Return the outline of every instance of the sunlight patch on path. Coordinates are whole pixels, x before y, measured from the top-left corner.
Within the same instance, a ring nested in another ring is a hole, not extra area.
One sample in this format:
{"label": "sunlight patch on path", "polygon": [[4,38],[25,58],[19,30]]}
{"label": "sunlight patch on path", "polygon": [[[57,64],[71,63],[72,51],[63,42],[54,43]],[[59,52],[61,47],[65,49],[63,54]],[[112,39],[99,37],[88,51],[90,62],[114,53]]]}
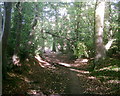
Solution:
{"label": "sunlight patch on path", "polygon": [[31,82],[28,78],[22,75],[20,75],[13,73],[9,73],[7,74],[11,77],[17,77],[24,81],[28,83]]}
{"label": "sunlight patch on path", "polygon": [[67,67],[71,67],[71,65],[66,63],[62,63],[60,62],[59,64]]}
{"label": "sunlight patch on path", "polygon": [[38,55],[34,57],[39,61],[39,65],[42,67],[46,67],[51,65],[51,64],[47,62],[42,60],[42,58]]}
{"label": "sunlight patch on path", "polygon": [[115,65],[116,66],[110,66],[102,68],[98,70],[95,71],[98,71],[109,70],[116,71],[116,72],[120,71],[120,68],[119,67]]}
{"label": "sunlight patch on path", "polygon": [[120,80],[110,80],[106,83],[111,83],[120,84]]}
{"label": "sunlight patch on path", "polygon": [[74,62],[77,63],[88,63],[89,60],[87,59],[78,59]]}
{"label": "sunlight patch on path", "polygon": [[41,92],[39,91],[41,90],[28,90],[27,94],[31,95],[31,96],[35,95],[36,96],[47,96],[45,95]]}
{"label": "sunlight patch on path", "polygon": [[97,78],[93,76],[89,76],[88,79],[97,79]]}
{"label": "sunlight patch on path", "polygon": [[85,74],[89,74],[91,72],[87,71],[74,69],[69,69],[72,71],[81,73]]}

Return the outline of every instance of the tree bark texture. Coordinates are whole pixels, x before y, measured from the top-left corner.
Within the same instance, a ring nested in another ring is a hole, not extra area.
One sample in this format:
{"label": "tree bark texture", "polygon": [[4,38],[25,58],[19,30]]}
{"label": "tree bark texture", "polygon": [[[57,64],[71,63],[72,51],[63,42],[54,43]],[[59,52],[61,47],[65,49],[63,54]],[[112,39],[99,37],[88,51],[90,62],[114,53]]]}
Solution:
{"label": "tree bark texture", "polygon": [[97,3],[95,11],[95,60],[96,64],[100,63],[101,59],[102,61],[104,57],[105,59],[106,51],[105,53],[105,48],[103,42],[103,35],[104,21],[105,6],[105,1],[104,0],[100,1],[102,0],[98,0]]}
{"label": "tree bark texture", "polygon": [[7,43],[10,30],[10,28],[11,24],[10,26],[11,20],[11,15],[12,3],[10,2],[6,2],[4,3],[5,11],[5,18],[4,31],[2,39],[2,70],[3,78],[7,77],[6,76],[6,72],[7,72],[6,68],[7,64],[7,59],[6,55]]}
{"label": "tree bark texture", "polygon": [[[17,10],[16,8],[17,12],[17,17],[14,18],[17,18],[17,24],[16,33],[17,31],[16,36],[16,41],[14,53],[16,56],[19,52],[20,39],[21,35],[20,37],[22,26],[22,14],[21,9],[22,11],[21,3],[19,1],[16,6]],[[16,21],[15,20],[15,22],[16,22]]]}

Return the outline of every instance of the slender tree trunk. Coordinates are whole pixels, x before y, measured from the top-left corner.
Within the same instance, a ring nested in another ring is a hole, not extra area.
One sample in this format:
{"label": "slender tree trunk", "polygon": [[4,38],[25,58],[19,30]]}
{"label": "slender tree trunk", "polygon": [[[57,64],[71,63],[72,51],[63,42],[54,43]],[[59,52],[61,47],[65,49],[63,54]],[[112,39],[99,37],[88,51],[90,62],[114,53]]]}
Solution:
{"label": "slender tree trunk", "polygon": [[[17,31],[16,37],[16,41],[14,53],[16,55],[18,55],[19,51],[20,40],[21,36],[20,36],[22,28],[22,18],[21,7],[21,3],[19,1],[16,7],[17,7],[17,18],[16,16],[17,20],[17,24],[16,33]],[[16,21],[15,20],[15,22],[16,22]]]}
{"label": "slender tree trunk", "polygon": [[43,5],[40,10],[41,10],[41,14],[40,15],[42,19],[41,26],[41,31],[42,43],[41,41],[42,45],[41,51],[44,53],[45,51],[45,36],[43,26],[44,21],[45,23],[44,18],[43,9],[44,11],[43,7]]}
{"label": "slender tree trunk", "polygon": [[75,32],[76,32],[76,40],[79,41],[79,29],[78,31],[79,27],[79,22],[77,21]]}
{"label": "slender tree trunk", "polygon": [[44,52],[45,52],[45,42],[43,29],[41,29],[42,40],[41,44],[42,42],[42,46],[41,51]]}
{"label": "slender tree trunk", "polygon": [[32,26],[31,32],[29,34],[29,40],[26,45],[26,49],[28,49],[29,50],[27,54],[28,55],[30,55],[31,51],[33,53],[35,49],[35,47],[33,43],[35,36],[35,29],[38,22],[38,17],[39,19],[38,14],[38,6],[39,5],[35,4],[35,10],[34,8],[35,12],[35,15],[32,23],[31,24],[31,28]]}
{"label": "slender tree trunk", "polygon": [[7,69],[6,71],[7,59],[6,55],[7,43],[10,30],[11,16],[12,3],[10,2],[6,2],[4,3],[5,9],[5,18],[4,31],[2,39],[2,71],[3,77],[5,80]]}
{"label": "slender tree trunk", "polygon": [[[57,6],[52,7],[54,8],[55,12],[55,23],[56,25],[55,30],[57,33],[58,29],[58,26],[59,28],[58,23],[58,11]],[[52,51],[56,52],[57,50],[57,43],[59,42],[56,41],[56,37],[53,37],[53,47]]]}
{"label": "slender tree trunk", "polygon": [[[2,37],[2,14],[0,9],[0,78],[2,78],[2,39],[1,41]],[[0,79],[0,90],[2,89],[2,79]],[[2,95],[2,92],[0,91],[0,95]]]}
{"label": "slender tree trunk", "polygon": [[3,34],[2,29],[2,13],[0,8],[0,43],[2,38],[2,32]]}
{"label": "slender tree trunk", "polygon": [[118,11],[118,27],[119,25],[118,32],[118,49],[120,53],[120,0],[118,3],[118,8],[119,6]]}
{"label": "slender tree trunk", "polygon": [[4,26],[5,16],[5,12],[2,12],[2,8],[0,8],[0,23],[1,29],[0,36],[0,40],[2,43],[2,38],[4,30]]}
{"label": "slender tree trunk", "polygon": [[56,40],[54,36],[53,38],[53,47],[52,51],[56,52]]}
{"label": "slender tree trunk", "polygon": [[63,52],[64,52],[64,44],[63,40],[60,41],[63,41],[59,43],[60,45],[60,51]]}
{"label": "slender tree trunk", "polygon": [[105,5],[105,1],[104,0],[100,1],[102,0],[98,0],[97,3],[95,13],[95,53],[96,51],[95,58],[95,62],[97,63],[94,63],[99,65],[100,63],[103,59],[104,58],[105,58],[106,53],[105,52],[105,48],[103,42],[103,33],[104,23],[104,19]]}

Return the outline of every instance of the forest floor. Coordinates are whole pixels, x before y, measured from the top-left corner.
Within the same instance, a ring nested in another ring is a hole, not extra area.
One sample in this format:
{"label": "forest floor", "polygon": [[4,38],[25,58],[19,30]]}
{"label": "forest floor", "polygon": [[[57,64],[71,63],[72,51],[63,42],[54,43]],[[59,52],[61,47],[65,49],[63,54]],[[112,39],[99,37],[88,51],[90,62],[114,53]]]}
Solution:
{"label": "forest floor", "polygon": [[[90,71],[90,63],[89,59],[84,59],[70,60],[69,55],[53,53],[48,53],[50,54],[44,54],[44,58],[42,58],[38,55],[33,58],[29,58],[22,62],[22,66],[18,67],[17,67],[13,70],[8,72],[8,77],[7,79],[3,81],[3,94],[20,94],[17,96],[24,96],[32,94],[39,96],[64,96],[59,94],[119,94],[120,96],[120,75],[118,66],[119,59],[112,59],[112,58],[108,60],[106,65],[102,68],[98,70],[94,71]],[[52,95],[52,94],[56,94],[57,95]]]}

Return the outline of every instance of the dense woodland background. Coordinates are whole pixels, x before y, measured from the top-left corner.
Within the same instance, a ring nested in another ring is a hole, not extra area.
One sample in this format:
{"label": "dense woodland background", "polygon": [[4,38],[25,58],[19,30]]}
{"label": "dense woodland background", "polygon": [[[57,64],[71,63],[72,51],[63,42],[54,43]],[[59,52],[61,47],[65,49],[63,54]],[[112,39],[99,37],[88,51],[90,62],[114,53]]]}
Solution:
{"label": "dense woodland background", "polygon": [[[21,79],[18,80],[19,76],[23,76],[20,74],[28,74],[30,70],[38,70],[36,69],[30,69],[35,67],[47,72],[50,70],[47,71],[48,68],[40,69],[43,67],[33,66],[35,61],[37,65],[38,64],[43,65],[47,63],[52,64],[52,66],[56,66],[61,68],[59,72],[59,69],[51,75],[50,74],[42,73],[45,75],[40,75],[40,73],[33,73],[34,77],[39,79],[38,81],[44,79],[42,78],[52,78],[56,76],[57,72],[60,73],[69,69],[64,69],[66,63],[62,65],[63,68],[60,67],[61,66],[59,62],[53,62],[57,60],[56,59],[70,62],[70,66],[75,65],[73,62],[71,65],[71,62],[79,61],[77,64],[84,67],[74,67],[74,69],[85,71],[89,71],[89,75],[99,79],[101,83],[111,80],[113,80],[111,84],[107,89],[112,89],[107,92],[103,92],[105,85],[102,86],[103,89],[99,89],[99,92],[94,90],[95,91],[89,91],[84,92],[78,91],[81,88],[75,87],[77,92],[71,91],[67,91],[68,87],[64,88],[63,87],[66,83],[62,85],[56,85],[51,87],[48,82],[52,82],[52,79],[47,79],[47,81],[42,81],[49,85],[42,85],[46,88],[41,88],[42,92],[45,91],[44,93],[51,94],[55,93],[59,94],[64,93],[95,93],[93,94],[101,93],[118,94],[120,90],[119,88],[120,82],[120,73],[119,75],[120,67],[120,2],[106,2],[103,0],[97,0],[94,2],[70,2],[66,3],[60,2],[26,2],[0,2],[0,31],[1,29],[0,37],[0,41],[2,45],[2,52],[3,86],[3,93],[6,94],[14,94],[12,93],[18,94],[22,92],[28,90],[21,87],[20,88],[21,83],[17,85],[17,84]],[[67,78],[65,73],[57,77],[62,78]],[[76,74],[70,73],[73,74],[69,77],[77,78]],[[78,84],[74,83],[70,86],[78,86]],[[61,87],[55,90],[55,86]],[[67,56],[61,59],[60,56]],[[48,92],[49,87],[52,91]],[[37,78],[36,76],[35,74],[39,74]],[[88,88],[86,83],[82,81]],[[28,68],[28,65],[33,67]],[[38,60],[40,57],[42,61]],[[16,89],[23,90],[18,92],[19,91]],[[48,55],[49,59],[45,56]],[[94,82],[92,85],[95,86]],[[53,60],[48,60],[51,58]],[[39,85],[43,84],[41,82]],[[70,80],[74,80],[69,78]],[[90,82],[88,85],[92,83]],[[63,91],[59,90],[63,89]],[[112,83],[117,82],[114,84]],[[9,74],[15,74],[13,75]],[[52,70],[56,69],[51,69]]]}

